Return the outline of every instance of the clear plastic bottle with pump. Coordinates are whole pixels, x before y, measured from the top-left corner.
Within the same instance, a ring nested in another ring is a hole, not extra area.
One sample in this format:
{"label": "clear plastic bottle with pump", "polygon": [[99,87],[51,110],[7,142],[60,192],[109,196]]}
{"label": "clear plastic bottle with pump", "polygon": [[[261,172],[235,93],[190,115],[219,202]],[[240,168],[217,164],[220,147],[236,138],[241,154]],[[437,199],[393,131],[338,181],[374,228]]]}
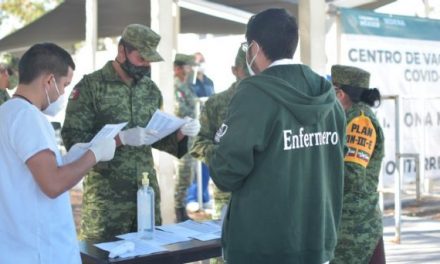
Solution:
{"label": "clear plastic bottle with pump", "polygon": [[151,186],[149,186],[148,172],[144,172],[142,175],[142,185],[139,189],[137,193],[137,219],[138,233],[142,239],[152,239],[155,227],[155,219],[154,212],[155,208],[154,203],[155,202],[154,197],[154,192]]}

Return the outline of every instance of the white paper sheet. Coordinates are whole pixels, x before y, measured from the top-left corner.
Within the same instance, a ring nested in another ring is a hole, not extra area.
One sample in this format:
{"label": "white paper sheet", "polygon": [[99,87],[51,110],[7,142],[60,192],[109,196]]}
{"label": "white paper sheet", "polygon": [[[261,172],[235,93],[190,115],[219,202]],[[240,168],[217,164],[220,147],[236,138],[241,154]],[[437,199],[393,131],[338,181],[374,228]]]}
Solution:
{"label": "white paper sheet", "polygon": [[196,231],[202,233],[217,233],[221,231],[221,226],[212,222],[197,222],[192,220],[188,220],[177,224],[180,226]]}
{"label": "white paper sheet", "polygon": [[[123,258],[138,256],[143,255],[150,254],[158,252],[168,251],[166,248],[148,243],[143,240],[137,239],[132,239],[128,240],[131,241],[135,244],[135,248],[134,251],[128,252],[121,255],[120,257]],[[107,242],[97,244],[93,244],[97,247],[101,249],[106,251],[110,251],[115,247],[125,242],[127,240],[119,240],[121,241]]]}
{"label": "white paper sheet", "polygon": [[146,127],[147,130],[151,136],[148,139],[148,144],[152,144],[169,135],[174,132],[187,122],[187,120],[171,115],[159,110],[156,110]]}
{"label": "white paper sheet", "polygon": [[126,126],[128,122],[122,122],[124,123],[114,124],[106,124],[94,137],[91,141],[91,143],[93,143],[97,140],[107,138],[114,138],[122,129],[122,128]]}
{"label": "white paper sheet", "polygon": [[220,238],[221,236],[221,227],[214,222],[207,224],[190,220],[181,223],[161,226],[159,226],[156,228],[164,231],[181,235],[189,238],[193,238],[198,240],[205,241]]}
{"label": "white paper sheet", "polygon": [[[191,239],[181,235],[169,232],[167,232],[160,230],[155,230],[153,235],[153,239],[149,240],[143,240],[147,243],[154,245],[160,246],[182,242],[191,240]],[[131,233],[116,236],[119,238],[127,240],[137,239],[139,238],[139,234],[135,232]]]}
{"label": "white paper sheet", "polygon": [[217,232],[219,233],[201,233],[193,237],[195,239],[202,241],[207,241],[216,239],[221,238],[221,232]]}
{"label": "white paper sheet", "polygon": [[180,226],[176,224],[170,224],[172,225],[168,225],[158,226],[157,229],[163,230],[163,231],[181,235],[182,236],[186,237],[191,238],[200,234],[201,234],[200,232],[196,231]]}

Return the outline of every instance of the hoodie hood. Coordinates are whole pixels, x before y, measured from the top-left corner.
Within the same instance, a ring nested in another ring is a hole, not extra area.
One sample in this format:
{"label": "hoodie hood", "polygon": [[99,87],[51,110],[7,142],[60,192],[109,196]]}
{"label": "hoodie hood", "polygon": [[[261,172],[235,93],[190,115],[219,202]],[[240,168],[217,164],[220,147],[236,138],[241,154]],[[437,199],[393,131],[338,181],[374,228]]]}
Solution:
{"label": "hoodie hood", "polygon": [[313,125],[327,116],[337,102],[336,96],[331,84],[326,79],[312,71],[310,68],[304,65],[295,64],[293,65],[280,65],[269,67],[260,74],[247,78],[241,82],[248,83],[257,89],[259,89],[275,100],[280,105],[286,108],[295,118],[299,122],[304,125]]}

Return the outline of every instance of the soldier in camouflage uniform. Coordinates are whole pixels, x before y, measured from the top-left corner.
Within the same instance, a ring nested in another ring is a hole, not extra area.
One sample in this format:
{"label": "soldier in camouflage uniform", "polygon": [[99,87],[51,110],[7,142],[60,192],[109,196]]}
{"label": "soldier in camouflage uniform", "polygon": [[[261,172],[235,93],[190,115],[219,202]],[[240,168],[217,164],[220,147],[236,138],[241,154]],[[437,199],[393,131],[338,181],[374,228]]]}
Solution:
{"label": "soldier in camouflage uniform", "polygon": [[[197,97],[189,85],[188,77],[192,66],[194,66],[194,56],[183,54],[176,54],[174,65],[174,84],[176,104],[175,109],[176,116],[183,118],[187,117],[196,118],[196,105]],[[178,162],[176,171],[175,196],[174,195],[175,203],[176,222],[181,222],[189,219],[186,212],[186,201],[185,201],[187,190],[192,181],[195,170],[195,161],[189,154],[185,154]],[[191,139],[189,143],[191,145]]]}
{"label": "soldier in camouflage uniform", "polygon": [[187,152],[187,137],[182,133],[182,129],[149,146],[144,142],[147,135],[144,129],[155,111],[162,107],[163,99],[160,91],[154,82],[148,77],[150,62],[162,61],[161,56],[157,53],[156,49],[161,37],[147,27],[139,24],[131,24],[124,29],[121,40],[118,46],[118,53],[116,59],[107,63],[102,69],[85,76],[75,87],[72,91],[67,108],[65,121],[61,132],[65,144],[68,149],[76,142],[88,142],[106,124],[128,122],[126,129],[115,138],[118,146],[114,159],[110,162],[99,163],[86,177],[83,184],[84,189],[80,237],[87,240],[100,241],[114,239],[115,235],[130,232],[137,231],[137,218],[136,193],[140,185],[143,172],[148,172],[150,183],[155,192],[155,210],[156,224],[161,224],[160,201],[160,192],[156,173],[153,167],[152,147],[162,150],[179,157]]}
{"label": "soldier in camouflage uniform", "polygon": [[384,136],[380,124],[370,107],[380,103],[380,92],[376,89],[368,89],[370,73],[358,68],[339,65],[334,65],[331,70],[333,83],[335,87],[337,96],[345,110],[347,119],[347,143],[348,151],[344,159],[345,165],[344,193],[342,217],[338,235],[338,241],[334,258],[330,263],[337,264],[360,264],[373,263],[378,264],[385,263],[384,249],[382,235],[383,231],[382,218],[378,203],[379,195],[377,190],[379,175],[384,154]]}
{"label": "soldier in camouflage uniform", "polygon": [[15,88],[18,82],[18,80],[15,71],[12,70],[8,65],[4,64],[0,64],[0,105],[2,104],[10,98],[9,93],[8,95],[7,89],[11,89]]}
{"label": "soldier in camouflage uniform", "polygon": [[[226,90],[220,93],[211,96],[206,102],[200,116],[201,129],[190,150],[190,154],[194,157],[204,162],[209,165],[214,146],[214,137],[217,131],[222,124],[226,116],[229,102],[236,92],[238,85],[241,80],[249,75],[246,65],[245,53],[240,46],[235,59],[235,64],[231,69],[237,80]],[[214,185],[214,209],[213,219],[220,219],[222,209],[229,201],[230,193],[221,191]]]}

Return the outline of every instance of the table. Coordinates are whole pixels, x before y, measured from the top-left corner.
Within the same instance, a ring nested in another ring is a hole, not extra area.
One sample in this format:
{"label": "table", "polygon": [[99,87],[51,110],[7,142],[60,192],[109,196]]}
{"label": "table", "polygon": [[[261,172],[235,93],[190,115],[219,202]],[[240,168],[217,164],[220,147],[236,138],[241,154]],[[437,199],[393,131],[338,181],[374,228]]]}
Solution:
{"label": "table", "polygon": [[102,264],[107,263],[130,264],[151,264],[155,263],[166,264],[178,264],[197,261],[210,258],[221,256],[221,243],[219,238],[214,240],[206,241],[193,240],[163,246],[170,251],[161,252],[140,256],[128,258],[121,258],[109,259],[108,256],[109,253],[94,246],[92,242],[80,241],[79,244],[82,262],[84,264]]}

